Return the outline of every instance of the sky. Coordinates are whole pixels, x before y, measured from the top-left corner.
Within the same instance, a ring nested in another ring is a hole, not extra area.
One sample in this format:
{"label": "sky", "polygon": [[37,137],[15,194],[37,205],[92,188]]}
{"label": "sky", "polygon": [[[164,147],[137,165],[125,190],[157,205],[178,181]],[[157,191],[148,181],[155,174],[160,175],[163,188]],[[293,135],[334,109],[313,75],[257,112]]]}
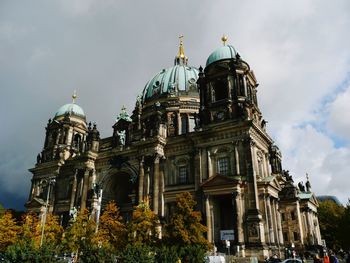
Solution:
{"label": "sky", "polygon": [[335,195],[344,205],[350,196],[350,117],[350,1],[304,0],[284,1],[276,0],[226,1],[220,0],[180,1],[59,0],[41,0],[31,1],[1,0],[0,5],[0,112],[0,203],[7,208],[23,209],[29,195],[31,175],[28,169],[35,166],[37,154],[42,150],[47,120],[53,117],[59,107],[70,102],[72,93],[76,89],[78,96],[77,103],[83,108],[89,121],[95,121],[103,137],[112,136],[112,126],[124,104],[131,114],[137,97],[142,91],[147,81],[164,68],[171,67],[178,50],[179,36],[184,34],[184,47],[191,66],[203,66],[211,52],[222,45],[220,39],[224,33],[229,37],[228,43],[234,46],[244,60],[249,63],[259,82],[258,93],[259,106],[266,120],[269,133],[282,152],[284,169],[289,170],[295,181],[305,181],[305,174],[309,173],[312,189],[316,195]]}

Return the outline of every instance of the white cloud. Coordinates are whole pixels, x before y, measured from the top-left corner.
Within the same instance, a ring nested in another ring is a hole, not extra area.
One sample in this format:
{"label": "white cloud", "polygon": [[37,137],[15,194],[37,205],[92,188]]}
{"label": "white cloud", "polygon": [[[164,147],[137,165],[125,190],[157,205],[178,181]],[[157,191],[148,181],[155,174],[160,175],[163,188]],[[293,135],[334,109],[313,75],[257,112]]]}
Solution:
{"label": "white cloud", "polygon": [[284,169],[289,170],[295,179],[295,182],[301,181],[305,181],[305,173],[309,174],[313,191],[318,195],[335,195],[345,204],[350,196],[348,190],[350,187],[350,183],[348,179],[349,175],[348,165],[350,158],[350,149],[345,147],[336,148],[333,141],[326,135],[308,124],[306,127],[296,127],[286,126],[281,129],[277,137],[277,141],[280,146],[282,153],[284,157],[283,162]]}
{"label": "white cloud", "polygon": [[335,134],[349,141],[350,141],[350,117],[349,119],[350,113],[350,86],[342,92],[338,94],[334,101],[330,104],[328,109],[329,113],[329,117],[327,123],[328,128]]}

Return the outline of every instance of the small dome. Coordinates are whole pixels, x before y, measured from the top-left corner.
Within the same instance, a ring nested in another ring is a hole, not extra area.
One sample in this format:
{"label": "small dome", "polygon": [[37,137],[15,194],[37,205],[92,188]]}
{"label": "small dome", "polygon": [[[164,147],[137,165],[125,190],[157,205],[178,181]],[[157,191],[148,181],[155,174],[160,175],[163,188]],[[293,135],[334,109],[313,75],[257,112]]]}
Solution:
{"label": "small dome", "polygon": [[198,77],[199,69],[185,65],[177,64],[167,69],[164,69],[154,76],[146,85],[143,91],[143,101],[145,101],[152,98],[159,97],[165,94],[177,94],[178,91],[185,91],[196,90],[196,84]]}
{"label": "small dome", "polygon": [[64,105],[59,108],[55,115],[55,117],[57,117],[65,115],[67,113],[81,117],[85,118],[85,114],[82,108],[76,104],[74,103],[69,103]]}
{"label": "small dome", "polygon": [[237,53],[238,54],[234,47],[230,45],[225,45],[223,46],[218,48],[213,52],[211,53],[206,62],[206,67],[213,63],[221,60],[230,59],[236,58]]}

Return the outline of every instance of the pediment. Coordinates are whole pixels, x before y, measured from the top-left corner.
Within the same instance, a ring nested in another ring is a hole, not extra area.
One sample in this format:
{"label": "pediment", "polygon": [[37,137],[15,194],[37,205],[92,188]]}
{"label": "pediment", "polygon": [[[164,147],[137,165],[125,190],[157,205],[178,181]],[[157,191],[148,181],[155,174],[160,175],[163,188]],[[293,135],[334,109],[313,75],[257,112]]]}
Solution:
{"label": "pediment", "polygon": [[258,181],[258,185],[262,185],[270,187],[278,191],[281,191],[282,189],[281,182],[280,184],[279,180],[278,180],[276,175],[272,175],[264,178],[260,181]]}
{"label": "pediment", "polygon": [[226,176],[218,175],[218,174],[211,177],[202,183],[201,186],[203,188],[209,188],[221,186],[229,186],[227,185],[233,186],[237,184],[238,182],[237,180]]}
{"label": "pediment", "polygon": [[28,208],[40,208],[44,206],[45,206],[45,202],[41,198],[35,197],[31,200],[29,201],[24,205]]}

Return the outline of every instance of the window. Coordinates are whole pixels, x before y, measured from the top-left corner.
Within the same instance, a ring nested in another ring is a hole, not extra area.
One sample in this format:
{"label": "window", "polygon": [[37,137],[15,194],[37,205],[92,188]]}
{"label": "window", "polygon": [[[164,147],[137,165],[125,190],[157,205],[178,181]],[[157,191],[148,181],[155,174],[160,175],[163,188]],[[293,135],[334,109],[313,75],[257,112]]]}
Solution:
{"label": "window", "polygon": [[219,158],[217,162],[217,172],[221,175],[228,175],[228,158],[226,157],[222,158]]}
{"label": "window", "polygon": [[294,220],[295,220],[295,212],[293,210],[291,213],[291,219]]}
{"label": "window", "polygon": [[283,232],[283,237],[284,241],[288,241],[288,236],[287,232]]}
{"label": "window", "polygon": [[183,166],[179,167],[179,184],[186,184],[188,180],[187,172],[187,168],[186,166]]}
{"label": "window", "polygon": [[181,134],[183,134],[187,133],[187,117],[188,116],[184,115],[182,116],[181,117]]}
{"label": "window", "polygon": [[299,236],[297,232],[293,232],[293,235],[294,241],[298,241],[299,240]]}
{"label": "window", "polygon": [[194,116],[190,116],[189,121],[189,132],[193,132],[195,129],[195,120]]}
{"label": "window", "polygon": [[218,101],[225,99],[227,99],[227,89],[228,85],[227,78],[219,78],[212,82],[213,90],[213,102]]}
{"label": "window", "polygon": [[285,213],[281,213],[282,219],[282,221],[285,221]]}

